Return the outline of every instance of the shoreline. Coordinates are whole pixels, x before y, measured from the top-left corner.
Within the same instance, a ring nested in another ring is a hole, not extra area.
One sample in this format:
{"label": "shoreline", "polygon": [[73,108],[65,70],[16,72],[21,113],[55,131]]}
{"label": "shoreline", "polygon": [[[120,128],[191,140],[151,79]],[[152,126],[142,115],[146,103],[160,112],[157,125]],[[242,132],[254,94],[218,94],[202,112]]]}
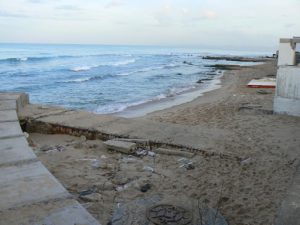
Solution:
{"label": "shoreline", "polygon": [[[101,115],[109,115],[127,118],[131,118],[146,117],[154,113],[161,111],[167,110],[174,107],[184,104],[192,102],[200,98],[209,93],[221,88],[227,82],[228,76],[225,74],[237,71],[242,71],[248,68],[255,68],[272,62],[274,59],[257,58],[235,57],[222,57],[215,62],[222,59],[229,61],[239,60],[235,62],[243,62],[243,58],[248,62],[252,62],[256,64],[252,65],[245,65],[215,64],[210,67],[215,68],[216,76],[207,82],[200,84],[196,82],[196,87],[189,89],[178,94],[174,96],[168,96],[161,99],[157,99],[146,101],[143,103],[131,106],[130,106],[119,112],[112,113],[106,114],[98,114]],[[206,87],[201,86],[206,84]],[[217,67],[221,65],[221,68]]]}
{"label": "shoreline", "polygon": [[130,106],[122,111],[114,113],[108,114],[98,114],[101,115],[109,115],[122,117],[127,118],[134,118],[146,116],[151,113],[167,109],[176,106],[193,101],[207,92],[215,90],[221,87],[221,79],[224,75],[225,71],[222,71],[220,74],[216,75],[216,77],[203,84],[194,84],[198,86],[189,89],[184,91],[174,96],[168,96],[164,98],[147,101],[144,103],[132,106]]}

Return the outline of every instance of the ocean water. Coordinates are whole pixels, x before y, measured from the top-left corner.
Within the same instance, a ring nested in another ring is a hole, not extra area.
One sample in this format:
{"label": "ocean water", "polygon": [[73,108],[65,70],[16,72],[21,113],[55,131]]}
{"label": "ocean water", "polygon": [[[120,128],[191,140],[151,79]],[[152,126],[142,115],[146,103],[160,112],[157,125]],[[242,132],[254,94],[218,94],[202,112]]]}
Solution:
{"label": "ocean water", "polygon": [[[212,51],[193,48],[185,48],[129,46],[78,45],[56,45],[34,44],[0,44],[0,92],[26,92],[30,94],[31,103],[58,105],[74,109],[82,109],[102,114],[106,114],[120,112],[130,107],[175,96],[179,96],[189,90],[203,87],[207,88],[213,80],[219,78],[222,71],[216,71],[206,65],[216,64],[217,61],[205,60],[201,56],[212,55],[234,55],[255,56],[262,55],[266,53],[250,52]],[[243,63],[219,61],[217,63],[227,63],[249,65],[254,63]],[[195,83],[200,79],[208,79],[202,84]]]}

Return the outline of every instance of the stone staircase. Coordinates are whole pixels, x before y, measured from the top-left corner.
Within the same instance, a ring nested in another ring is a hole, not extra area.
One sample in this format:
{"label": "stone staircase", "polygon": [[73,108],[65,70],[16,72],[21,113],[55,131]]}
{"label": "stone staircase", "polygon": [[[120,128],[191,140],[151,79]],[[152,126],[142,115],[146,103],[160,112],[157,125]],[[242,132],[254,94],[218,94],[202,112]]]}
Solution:
{"label": "stone staircase", "polygon": [[44,166],[37,158],[33,151],[29,146],[20,126],[17,113],[29,102],[28,95],[16,93],[0,93],[0,224],[3,225],[61,225],[99,225],[99,222],[94,218],[78,203],[49,171]]}

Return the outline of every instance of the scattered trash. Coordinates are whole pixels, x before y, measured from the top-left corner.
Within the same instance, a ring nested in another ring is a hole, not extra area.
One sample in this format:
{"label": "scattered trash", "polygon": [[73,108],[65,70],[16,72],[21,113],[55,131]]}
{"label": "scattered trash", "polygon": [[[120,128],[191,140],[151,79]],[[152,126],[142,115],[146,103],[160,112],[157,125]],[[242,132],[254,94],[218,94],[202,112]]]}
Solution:
{"label": "scattered trash", "polygon": [[82,135],[80,137],[80,141],[85,142],[86,141],[86,137]]}
{"label": "scattered trash", "polygon": [[251,157],[247,158],[241,161],[240,164],[243,165],[249,164],[251,162],[251,158],[249,158]]}
{"label": "scattered trash", "polygon": [[116,187],[116,191],[120,192],[121,191],[126,190],[129,186],[130,188],[130,183]]}
{"label": "scattered trash", "polygon": [[144,149],[140,149],[140,148],[136,150],[136,155],[139,156],[146,156],[148,153],[148,151]]}
{"label": "scattered trash", "polygon": [[95,190],[93,189],[95,188],[89,188],[91,189],[84,190],[79,192],[79,197],[92,194],[92,192],[93,194]]}
{"label": "scattered trash", "polygon": [[148,183],[146,184],[142,186],[141,185],[140,191],[143,192],[147,192],[151,187],[152,186]]}
{"label": "scattered trash", "polygon": [[57,145],[53,147],[52,146],[44,145],[40,148],[40,150],[48,153],[51,152],[61,152],[65,150],[65,147],[61,146],[62,145]]}
{"label": "scattered trash", "polygon": [[190,170],[195,169],[195,166],[194,166],[192,161],[188,159],[184,158],[180,158],[178,161],[183,164],[180,165],[180,168],[186,168],[184,169]]}
{"label": "scattered trash", "polygon": [[148,166],[144,166],[143,169],[145,171],[152,172],[153,174],[154,170],[152,167]]}
{"label": "scattered trash", "polygon": [[156,156],[155,152],[151,151],[148,151],[148,155],[152,157],[155,157]]}
{"label": "scattered trash", "polygon": [[127,163],[132,163],[137,161],[138,160],[134,157],[130,155],[131,156],[125,157],[124,156],[121,160],[122,162]]}
{"label": "scattered trash", "polygon": [[93,168],[96,169],[100,168],[100,164],[101,164],[99,160],[93,160],[91,165],[92,165]]}

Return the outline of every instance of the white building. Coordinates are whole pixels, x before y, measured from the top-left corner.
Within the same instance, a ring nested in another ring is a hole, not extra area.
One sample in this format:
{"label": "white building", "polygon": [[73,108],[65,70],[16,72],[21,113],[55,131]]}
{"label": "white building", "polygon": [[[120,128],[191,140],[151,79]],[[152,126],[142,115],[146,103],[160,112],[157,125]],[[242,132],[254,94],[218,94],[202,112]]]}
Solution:
{"label": "white building", "polygon": [[292,115],[296,116],[300,116],[300,64],[299,55],[296,51],[296,45],[300,43],[300,37],[295,37],[290,39],[280,39],[279,53],[278,58],[278,65],[276,83],[276,91],[274,101],[274,111],[275,113]]}

